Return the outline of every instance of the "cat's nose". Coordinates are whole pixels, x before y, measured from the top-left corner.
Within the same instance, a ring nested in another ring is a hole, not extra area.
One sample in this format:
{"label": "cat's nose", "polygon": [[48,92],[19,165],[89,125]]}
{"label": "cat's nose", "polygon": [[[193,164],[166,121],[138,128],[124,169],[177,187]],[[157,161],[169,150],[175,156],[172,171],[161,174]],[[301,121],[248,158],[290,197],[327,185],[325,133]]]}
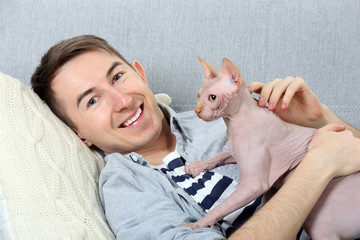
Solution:
{"label": "cat's nose", "polygon": [[199,103],[195,108],[195,112],[199,117],[199,115],[201,112],[203,108],[201,104],[200,106]]}

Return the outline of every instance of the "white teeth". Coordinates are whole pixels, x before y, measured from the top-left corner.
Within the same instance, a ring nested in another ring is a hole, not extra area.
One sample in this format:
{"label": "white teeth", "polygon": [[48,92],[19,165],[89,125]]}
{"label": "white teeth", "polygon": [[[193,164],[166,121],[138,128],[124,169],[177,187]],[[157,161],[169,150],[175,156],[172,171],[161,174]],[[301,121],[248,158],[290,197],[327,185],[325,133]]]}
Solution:
{"label": "white teeth", "polygon": [[141,108],[140,107],[137,111],[137,112],[132,118],[128,120],[124,123],[122,124],[126,127],[127,127],[137,120],[141,114],[142,112]]}

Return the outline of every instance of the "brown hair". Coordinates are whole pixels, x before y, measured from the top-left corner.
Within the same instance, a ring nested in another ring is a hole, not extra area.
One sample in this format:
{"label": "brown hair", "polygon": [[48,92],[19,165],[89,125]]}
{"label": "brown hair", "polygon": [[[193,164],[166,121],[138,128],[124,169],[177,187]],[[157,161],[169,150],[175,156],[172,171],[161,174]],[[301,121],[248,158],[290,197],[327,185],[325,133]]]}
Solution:
{"label": "brown hair", "polygon": [[31,82],[32,88],[57,116],[70,127],[75,127],[73,122],[66,113],[64,103],[56,97],[51,87],[51,84],[59,69],[61,67],[70,60],[79,55],[85,52],[92,50],[102,49],[111,54],[118,57],[130,66],[130,64],[123,58],[119,52],[109,45],[107,41],[99,37],[92,35],[83,35],[61,41],[49,49],[47,53],[42,58],[40,64],[36,69],[31,78]]}

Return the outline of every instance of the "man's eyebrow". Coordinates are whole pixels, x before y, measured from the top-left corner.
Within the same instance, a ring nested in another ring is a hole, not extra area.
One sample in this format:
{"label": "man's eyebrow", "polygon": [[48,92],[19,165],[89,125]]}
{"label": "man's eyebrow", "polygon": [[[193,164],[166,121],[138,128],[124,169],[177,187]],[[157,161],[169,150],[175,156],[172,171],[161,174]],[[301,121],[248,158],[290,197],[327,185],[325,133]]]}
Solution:
{"label": "man's eyebrow", "polygon": [[119,65],[123,65],[122,64],[121,62],[114,62],[111,66],[107,72],[106,77],[109,77],[110,75],[114,69],[115,68]]}
{"label": "man's eyebrow", "polygon": [[77,97],[77,106],[78,108],[80,103],[84,97],[94,91],[96,89],[93,87],[89,89],[84,92]]}

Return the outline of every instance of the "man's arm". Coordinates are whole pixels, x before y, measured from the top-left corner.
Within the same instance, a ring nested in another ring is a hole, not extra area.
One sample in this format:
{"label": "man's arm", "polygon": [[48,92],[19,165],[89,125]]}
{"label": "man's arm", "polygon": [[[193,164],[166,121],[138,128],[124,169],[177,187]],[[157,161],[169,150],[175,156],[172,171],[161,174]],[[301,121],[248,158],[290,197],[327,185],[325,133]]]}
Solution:
{"label": "man's arm", "polygon": [[330,124],[318,130],[310,144],[308,153],[289,179],[277,193],[271,198],[267,204],[262,208],[228,239],[230,240],[241,239],[293,239],[298,232],[306,218],[330,180],[335,177],[348,175],[360,170],[360,139],[354,137],[350,131],[344,131],[344,126]]}
{"label": "man's arm", "polygon": [[323,105],[324,118],[325,118],[327,123],[334,123],[345,126],[347,130],[351,131],[354,135],[355,137],[360,138],[360,130],[356,128],[350,124],[340,118],[333,113],[327,106]]}

